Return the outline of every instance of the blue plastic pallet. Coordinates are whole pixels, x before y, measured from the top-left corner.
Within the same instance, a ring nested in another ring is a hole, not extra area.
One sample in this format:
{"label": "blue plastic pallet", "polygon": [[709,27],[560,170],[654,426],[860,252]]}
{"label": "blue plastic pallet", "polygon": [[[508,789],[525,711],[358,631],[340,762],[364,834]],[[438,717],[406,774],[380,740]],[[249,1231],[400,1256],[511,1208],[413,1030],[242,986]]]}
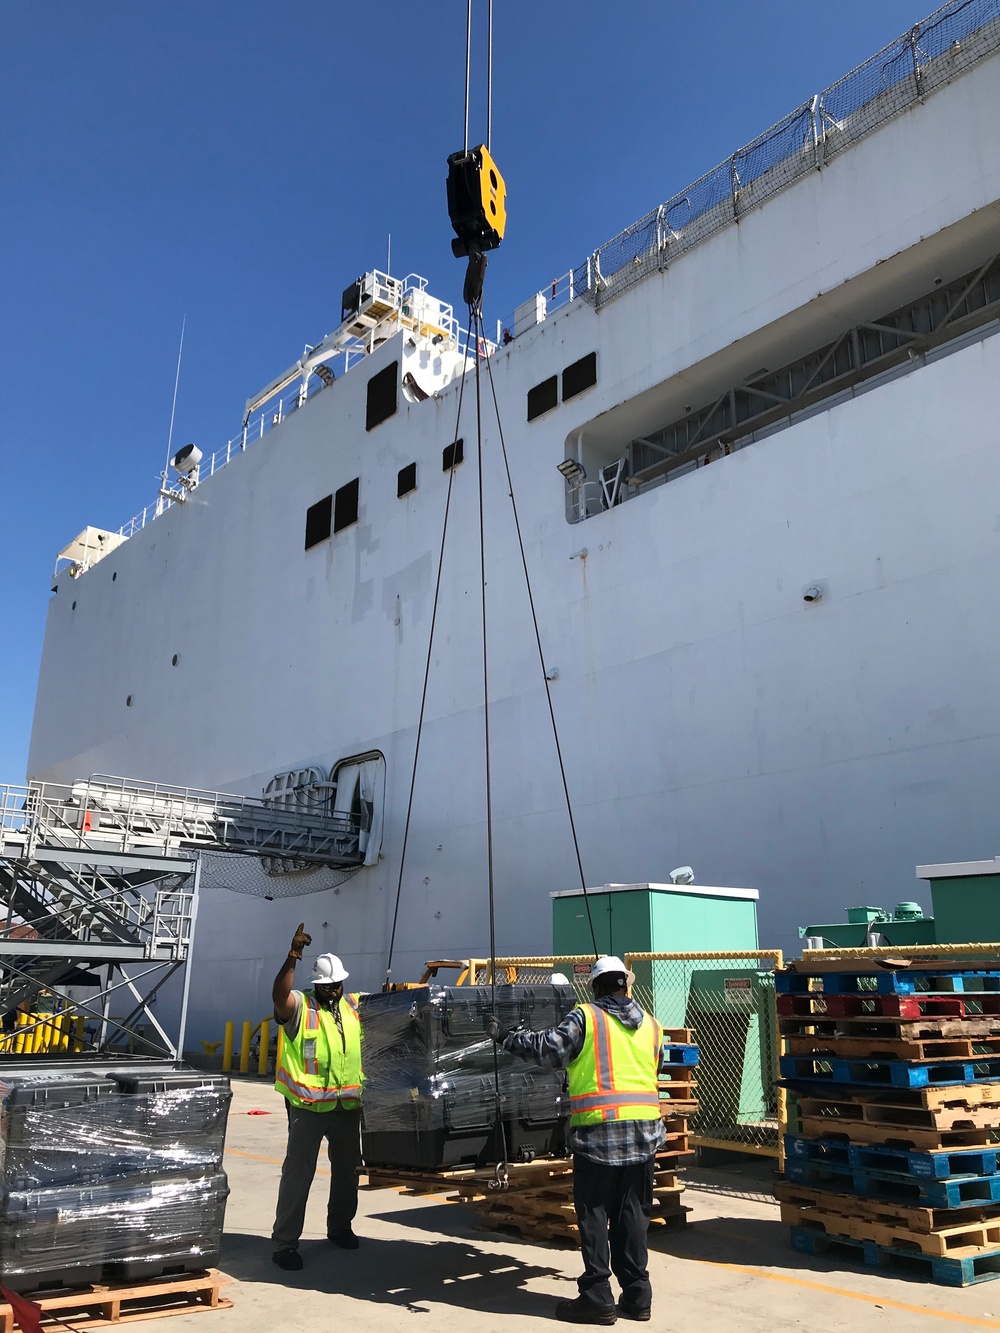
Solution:
{"label": "blue plastic pallet", "polygon": [[680,1044],[664,1043],[662,1048],[663,1054],[663,1064],[677,1064],[690,1066],[699,1064],[699,1050],[698,1046]]}
{"label": "blue plastic pallet", "polygon": [[809,1138],[788,1134],[784,1138],[786,1157],[798,1160],[820,1160],[862,1169],[878,1171],[881,1175],[895,1174],[905,1178],[944,1180],[952,1177],[991,1176],[997,1173],[1000,1154],[997,1150],[960,1150],[918,1151],[881,1145],[862,1145],[849,1143],[841,1139]]}
{"label": "blue plastic pallet", "polygon": [[818,978],[822,980],[822,991],[816,994],[850,994],[854,993],[910,995],[920,993],[976,993],[1000,991],[1000,970],[954,970],[943,969],[934,972],[882,971],[850,973],[842,972],[776,972],[775,989],[777,994],[798,994],[810,992],[812,982]]}
{"label": "blue plastic pallet", "polygon": [[989,1251],[967,1258],[932,1256],[899,1248],[880,1245],[872,1241],[834,1236],[800,1227],[791,1227],[790,1231],[792,1246],[797,1252],[812,1255],[848,1250],[866,1265],[872,1267],[898,1266],[922,1273],[936,1284],[960,1287],[1000,1278],[1000,1250]]}
{"label": "blue plastic pallet", "polygon": [[785,1174],[789,1181],[820,1189],[827,1188],[840,1193],[854,1193],[860,1197],[915,1206],[944,1209],[984,1206],[1000,1202],[1000,1175],[955,1177],[947,1180],[905,1178],[896,1173],[854,1167],[831,1159],[817,1160],[785,1159]]}
{"label": "blue plastic pallet", "polygon": [[805,1055],[784,1055],[779,1058],[782,1078],[819,1082],[918,1089],[925,1087],[949,1086],[1000,1080],[1000,1057],[919,1062],[894,1060],[850,1059],[844,1057]]}

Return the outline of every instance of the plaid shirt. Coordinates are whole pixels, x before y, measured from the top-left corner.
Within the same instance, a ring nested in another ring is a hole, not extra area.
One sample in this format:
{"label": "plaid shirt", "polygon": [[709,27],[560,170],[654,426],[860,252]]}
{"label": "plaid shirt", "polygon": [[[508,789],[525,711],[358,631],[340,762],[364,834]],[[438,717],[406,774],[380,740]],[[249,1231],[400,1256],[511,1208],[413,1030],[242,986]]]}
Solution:
{"label": "plaid shirt", "polygon": [[[602,1165],[621,1166],[642,1162],[655,1154],[666,1139],[662,1119],[653,1120],[614,1120],[588,1125],[570,1127],[568,1143],[571,1151]],[[543,1032],[515,1031],[507,1034],[500,1043],[513,1055],[550,1067],[565,1067],[582,1053],[586,1036],[585,1018],[581,1008],[575,1008],[555,1027]],[[635,1002],[611,995],[595,1000],[596,1005],[614,1016],[626,1013],[633,1018],[641,1011]]]}

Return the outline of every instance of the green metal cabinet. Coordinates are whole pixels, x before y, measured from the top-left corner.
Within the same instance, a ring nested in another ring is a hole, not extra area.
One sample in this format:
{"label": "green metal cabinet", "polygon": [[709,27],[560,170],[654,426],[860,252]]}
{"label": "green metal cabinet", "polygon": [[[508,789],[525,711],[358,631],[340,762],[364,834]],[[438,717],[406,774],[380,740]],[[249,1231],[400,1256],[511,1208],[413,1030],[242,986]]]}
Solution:
{"label": "green metal cabinet", "polygon": [[637,952],[695,952],[757,949],[756,890],[667,884],[628,884],[588,890],[585,904],[582,889],[553,893],[553,953],[557,955],[590,954],[593,949],[586,911],[589,904],[599,952],[620,955]]}
{"label": "green metal cabinet", "polygon": [[1000,857],[993,860],[920,866],[916,868],[916,878],[929,881],[932,901],[936,943],[1000,942]]}

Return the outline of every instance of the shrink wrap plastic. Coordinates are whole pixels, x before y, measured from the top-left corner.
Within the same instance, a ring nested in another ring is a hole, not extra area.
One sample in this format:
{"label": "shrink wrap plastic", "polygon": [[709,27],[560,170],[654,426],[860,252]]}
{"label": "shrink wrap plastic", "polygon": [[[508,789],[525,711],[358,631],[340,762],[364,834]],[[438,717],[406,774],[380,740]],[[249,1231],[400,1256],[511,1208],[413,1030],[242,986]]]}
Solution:
{"label": "shrink wrap plastic", "polygon": [[[528,1064],[495,1047],[488,1033],[488,1019],[494,1008],[491,988],[432,986],[363,997],[360,1008],[363,1037],[363,1152],[367,1164],[434,1167],[469,1162],[481,1165],[498,1159],[505,1148],[512,1160],[540,1152],[562,1151],[563,1128],[569,1112],[565,1070]],[[572,986],[497,986],[495,1012],[502,1027],[539,1030],[556,1025],[577,1003]],[[499,1105],[494,1068],[499,1071]]]}
{"label": "shrink wrap plastic", "polygon": [[10,1064],[0,1067],[0,1281],[19,1290],[58,1285],[70,1287],[92,1282],[200,1270],[218,1261],[228,1183],[221,1165],[230,1092],[227,1079],[172,1065],[101,1066],[79,1064],[21,1071]]}

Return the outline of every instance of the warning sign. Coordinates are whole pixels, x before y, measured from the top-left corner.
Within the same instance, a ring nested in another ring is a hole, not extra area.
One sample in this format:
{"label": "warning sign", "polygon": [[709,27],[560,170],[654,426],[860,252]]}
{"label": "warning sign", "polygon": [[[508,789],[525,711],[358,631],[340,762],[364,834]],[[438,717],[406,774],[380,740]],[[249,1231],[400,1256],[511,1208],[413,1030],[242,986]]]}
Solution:
{"label": "warning sign", "polygon": [[573,971],[575,975],[589,976],[591,970],[592,964],[587,962],[578,962],[573,965]]}
{"label": "warning sign", "polygon": [[752,986],[750,977],[725,977],[723,981],[725,1003],[729,1005],[747,1008],[752,1006]]}

